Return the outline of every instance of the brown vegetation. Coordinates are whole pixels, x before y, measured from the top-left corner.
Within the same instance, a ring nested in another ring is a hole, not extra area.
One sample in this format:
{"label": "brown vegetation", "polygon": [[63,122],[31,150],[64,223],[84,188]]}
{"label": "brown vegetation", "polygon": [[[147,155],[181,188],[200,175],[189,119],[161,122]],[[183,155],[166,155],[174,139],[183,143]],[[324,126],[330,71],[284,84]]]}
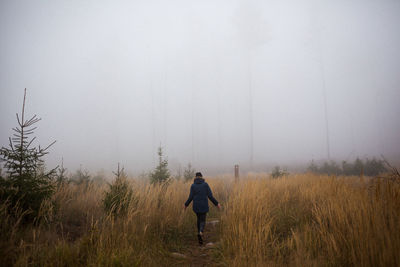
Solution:
{"label": "brown vegetation", "polygon": [[[400,266],[400,234],[400,184],[395,180],[352,177],[332,177],[309,174],[291,175],[272,180],[268,175],[254,175],[233,183],[233,177],[207,179],[216,197],[224,206],[222,214],[211,208],[210,217],[221,217],[220,232],[221,241],[214,261],[230,266],[275,266],[279,265],[312,266]],[[7,203],[0,203],[1,226],[0,252],[3,265],[69,266],[171,266],[178,261],[171,256],[171,252],[186,253],[189,239],[195,239],[195,218],[191,211],[184,212],[182,206],[188,195],[190,184],[174,181],[167,185],[159,184],[152,185],[142,181],[128,180],[133,192],[126,214],[119,216],[105,211],[102,200],[108,187],[94,184],[88,186],[69,184],[59,187],[52,200],[56,206],[42,204],[41,223],[34,225],[20,225],[18,219],[7,215]]]}
{"label": "brown vegetation", "polygon": [[228,202],[223,220],[222,235],[226,259],[230,266],[242,266],[250,264],[251,266],[280,265],[309,266],[400,266],[400,234],[398,230],[400,225],[400,183],[377,179],[368,179],[368,181],[358,177],[332,177],[307,174],[305,175],[294,175],[278,179],[259,178],[243,181],[235,186]]}

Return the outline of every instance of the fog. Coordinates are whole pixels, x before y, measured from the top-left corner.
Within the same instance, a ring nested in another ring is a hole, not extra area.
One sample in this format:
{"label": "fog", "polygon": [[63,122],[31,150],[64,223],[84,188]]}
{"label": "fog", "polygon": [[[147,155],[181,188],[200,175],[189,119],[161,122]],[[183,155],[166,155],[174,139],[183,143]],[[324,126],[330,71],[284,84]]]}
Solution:
{"label": "fog", "polygon": [[312,160],[350,160],[356,157],[370,157],[383,155],[393,161],[400,161],[400,106],[400,1],[396,0],[314,0],[239,1],[235,0],[186,1],[25,1],[1,0],[0,5],[0,146],[6,146],[16,124],[15,113],[20,112],[24,88],[27,88],[27,117],[36,114],[42,118],[35,133],[42,147],[57,139],[46,159],[47,166],[57,166],[64,157],[64,165],[71,170],[81,167],[91,170],[113,170],[119,161],[129,172],[138,173],[152,169],[157,162],[157,147],[162,146],[172,168],[191,162],[195,168],[207,171],[226,170],[237,164],[248,170],[262,170],[274,164],[306,164]]}

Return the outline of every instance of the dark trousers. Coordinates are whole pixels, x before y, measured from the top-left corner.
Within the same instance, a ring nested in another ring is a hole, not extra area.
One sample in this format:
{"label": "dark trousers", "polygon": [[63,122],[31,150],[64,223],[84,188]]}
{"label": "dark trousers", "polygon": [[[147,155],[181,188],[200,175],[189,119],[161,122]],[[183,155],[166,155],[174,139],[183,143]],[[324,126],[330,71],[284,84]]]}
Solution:
{"label": "dark trousers", "polygon": [[196,213],[197,217],[197,226],[198,232],[203,232],[204,230],[205,225],[206,221],[206,214],[208,213]]}

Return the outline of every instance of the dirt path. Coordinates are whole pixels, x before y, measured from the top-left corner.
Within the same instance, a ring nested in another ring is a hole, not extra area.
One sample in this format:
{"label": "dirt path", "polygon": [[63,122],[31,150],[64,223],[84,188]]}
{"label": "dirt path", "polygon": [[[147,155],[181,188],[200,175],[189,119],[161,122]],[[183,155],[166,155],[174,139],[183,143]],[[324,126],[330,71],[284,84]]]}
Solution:
{"label": "dirt path", "polygon": [[216,261],[216,256],[220,250],[219,233],[218,228],[219,220],[215,218],[208,218],[206,224],[203,237],[204,241],[204,245],[199,245],[196,234],[194,234],[192,239],[188,240],[187,247],[185,250],[180,253],[174,253],[171,255],[176,261],[176,266],[191,266],[195,267],[206,266],[224,266]]}

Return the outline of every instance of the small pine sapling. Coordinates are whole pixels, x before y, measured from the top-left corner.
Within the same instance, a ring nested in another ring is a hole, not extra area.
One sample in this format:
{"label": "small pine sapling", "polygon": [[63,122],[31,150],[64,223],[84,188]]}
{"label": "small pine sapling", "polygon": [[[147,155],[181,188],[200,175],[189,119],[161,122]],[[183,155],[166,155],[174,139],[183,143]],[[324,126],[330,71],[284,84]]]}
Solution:
{"label": "small pine sapling", "polygon": [[159,183],[163,183],[168,181],[170,177],[170,173],[168,169],[168,161],[165,159],[163,159],[163,153],[161,145],[158,150],[159,162],[158,166],[155,169],[151,174],[150,177],[150,181],[152,184]]}
{"label": "small pine sapling", "polygon": [[109,184],[109,190],[105,194],[103,201],[104,208],[107,213],[114,215],[125,215],[127,211],[132,200],[133,192],[127,180],[126,175],[124,171],[124,168],[120,169],[120,166],[118,162],[118,167],[117,172],[113,172],[116,177],[115,181],[111,184]]}
{"label": "small pine sapling", "polygon": [[41,120],[35,114],[30,120],[25,120],[25,110],[26,90],[25,88],[21,117],[16,113],[18,126],[13,128],[14,134],[9,139],[9,147],[2,147],[0,150],[0,160],[4,162],[4,167],[6,170],[5,177],[0,178],[0,200],[9,202],[10,214],[15,210],[22,210],[26,212],[25,220],[32,221],[36,218],[38,214],[43,201],[50,198],[54,191],[54,187],[53,180],[57,167],[48,171],[45,170],[43,157],[48,154],[48,150],[56,141],[44,148],[40,147],[33,147],[33,143],[36,137],[30,138],[36,128],[32,126]]}

